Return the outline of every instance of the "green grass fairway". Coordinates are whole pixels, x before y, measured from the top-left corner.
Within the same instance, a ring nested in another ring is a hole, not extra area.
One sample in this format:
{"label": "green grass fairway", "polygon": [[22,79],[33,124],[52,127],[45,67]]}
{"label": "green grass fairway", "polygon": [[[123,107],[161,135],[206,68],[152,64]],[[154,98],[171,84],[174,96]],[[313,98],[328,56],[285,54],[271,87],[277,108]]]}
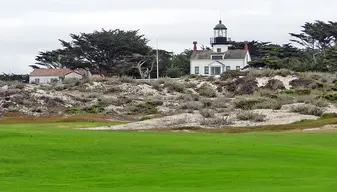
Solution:
{"label": "green grass fairway", "polygon": [[66,192],[108,192],[154,192],[161,191],[170,192],[174,191],[189,192],[218,192],[222,191],[239,192],[308,192],[335,191],[337,187],[337,133],[262,133],[240,134],[176,133],[146,132],[100,132],[71,130],[66,127],[94,125],[89,123],[57,123],[52,124],[22,124],[0,125],[0,192]]}

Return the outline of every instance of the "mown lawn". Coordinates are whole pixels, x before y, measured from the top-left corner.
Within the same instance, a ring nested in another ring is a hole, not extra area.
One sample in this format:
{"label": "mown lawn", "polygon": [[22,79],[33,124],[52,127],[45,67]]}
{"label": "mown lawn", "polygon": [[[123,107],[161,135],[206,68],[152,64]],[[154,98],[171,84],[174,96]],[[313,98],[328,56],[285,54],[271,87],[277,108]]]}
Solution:
{"label": "mown lawn", "polygon": [[72,130],[66,127],[77,127],[94,125],[98,123],[56,123],[52,124],[22,124],[0,125],[0,192],[15,191],[25,192],[48,191],[68,191],[75,192],[79,191],[102,192],[110,191],[119,192],[128,192],[135,191],[139,192],[168,191],[206,192],[221,191],[245,192],[249,191],[285,192],[335,191],[337,187],[337,133],[262,133],[240,134],[176,133],[148,132],[99,132]]}

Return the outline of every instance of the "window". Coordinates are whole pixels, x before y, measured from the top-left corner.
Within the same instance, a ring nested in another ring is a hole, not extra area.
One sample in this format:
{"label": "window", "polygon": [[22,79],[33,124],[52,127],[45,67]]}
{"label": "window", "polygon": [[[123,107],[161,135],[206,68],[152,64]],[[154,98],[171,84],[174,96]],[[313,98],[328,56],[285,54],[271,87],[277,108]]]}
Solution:
{"label": "window", "polygon": [[209,67],[207,66],[205,66],[204,70],[204,74],[207,74],[208,76],[209,72]]}
{"label": "window", "polygon": [[217,52],[220,53],[221,53],[221,48],[217,48]]}
{"label": "window", "polygon": [[231,67],[230,66],[226,66],[226,71],[230,71],[231,69]]}
{"label": "window", "polygon": [[39,84],[40,82],[40,78],[39,80],[38,78],[34,80],[34,83]]}
{"label": "window", "polygon": [[199,74],[199,67],[197,65],[195,68],[195,74]]}
{"label": "window", "polygon": [[223,56],[212,56],[212,60],[222,60],[223,58]]}
{"label": "window", "polygon": [[221,67],[211,67],[211,74],[214,75],[220,75],[221,73]]}
{"label": "window", "polygon": [[241,70],[241,67],[240,66],[236,66],[236,70],[239,70],[237,71]]}

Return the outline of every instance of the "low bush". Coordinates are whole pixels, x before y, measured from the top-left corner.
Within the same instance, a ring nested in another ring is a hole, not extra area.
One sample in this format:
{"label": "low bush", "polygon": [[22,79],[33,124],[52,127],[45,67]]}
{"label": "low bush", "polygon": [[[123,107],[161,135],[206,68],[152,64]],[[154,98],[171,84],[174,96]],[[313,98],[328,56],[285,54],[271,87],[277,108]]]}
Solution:
{"label": "low bush", "polygon": [[112,87],[111,87],[104,91],[105,94],[114,93],[118,93],[122,92],[122,89],[120,87],[114,86]]}
{"label": "low bush", "polygon": [[249,121],[260,122],[264,122],[266,117],[265,115],[257,113],[250,111],[245,111],[243,112],[242,112],[238,114],[237,115],[237,119],[243,121]]}
{"label": "low bush", "polygon": [[278,98],[277,92],[269,89],[261,88],[263,89],[260,89],[254,92],[254,96],[261,97],[266,97],[275,99]]}
{"label": "low bush", "polygon": [[225,117],[209,118],[203,119],[200,124],[207,127],[220,127],[229,125],[233,124],[231,117],[227,116],[229,117]]}
{"label": "low bush", "polygon": [[238,77],[242,76],[246,76],[248,72],[247,71],[233,70],[228,70],[230,71],[225,71],[225,72],[221,74],[221,78],[220,79],[224,81],[230,79],[238,78]]}
{"label": "low bush", "polygon": [[78,114],[82,113],[82,110],[78,108],[67,108],[65,111],[66,113],[71,114]]}
{"label": "low bush", "polygon": [[205,118],[214,118],[215,116],[215,112],[213,110],[209,109],[200,109],[199,111],[201,115]]}
{"label": "low bush", "polygon": [[199,101],[200,100],[200,96],[196,94],[191,94],[189,95],[181,95],[177,98],[180,100],[189,101]]}
{"label": "low bush", "polygon": [[103,107],[99,105],[91,105],[91,106],[83,108],[83,111],[89,113],[94,114],[101,113],[105,111],[104,107]]}
{"label": "low bush", "polygon": [[282,106],[284,105],[291,104],[295,103],[295,98],[291,96],[282,94],[280,94],[277,96],[277,100]]}
{"label": "low bush", "polygon": [[321,119],[337,118],[337,113],[326,113],[321,115]]}
{"label": "low bush", "polygon": [[307,95],[305,96],[301,96],[295,99],[298,101],[296,102],[309,104],[319,107],[327,107],[329,106],[329,102],[326,99],[317,97],[318,96],[311,95]]}
{"label": "low bush", "polygon": [[240,78],[236,80],[233,82],[228,83],[225,87],[227,91],[235,93],[237,95],[249,95],[254,93],[258,88],[258,84],[255,78],[251,75],[247,75],[246,77]]}
{"label": "low bush", "polygon": [[140,118],[139,121],[143,121],[150,120],[153,118],[150,116],[144,116]]}
{"label": "low bush", "polygon": [[267,100],[266,98],[260,97],[250,98],[240,97],[234,100],[234,104],[235,108],[240,109],[247,110],[251,110],[256,104],[261,103]]}
{"label": "low bush", "polygon": [[267,99],[269,100],[266,100],[260,103],[256,103],[252,108],[253,109],[269,109],[278,110],[282,108],[282,103],[277,100],[271,99]]}
{"label": "low bush", "polygon": [[180,107],[183,109],[195,110],[199,110],[199,109],[203,108],[203,104],[201,102],[195,101],[189,101],[191,102],[186,102]]}
{"label": "low bush", "polygon": [[216,92],[211,86],[207,84],[204,84],[196,90],[200,95],[205,97],[212,98],[217,97],[217,93]]}
{"label": "low bush", "polygon": [[285,88],[285,87],[282,81],[275,79],[271,79],[271,81],[270,79],[264,88],[267,89],[276,91],[277,90],[284,90]]}
{"label": "low bush", "polygon": [[312,88],[312,86],[316,83],[313,79],[299,78],[300,79],[296,79],[289,82],[291,83],[289,83],[292,87],[293,88]]}
{"label": "low bush", "polygon": [[140,114],[154,114],[158,113],[158,110],[154,104],[148,102],[146,103],[142,103],[135,106],[131,108],[131,112],[133,113]]}
{"label": "low bush", "polygon": [[185,91],[185,85],[182,83],[172,80],[169,80],[164,83],[164,87],[166,87],[167,88],[169,92],[177,92],[184,93]]}
{"label": "low bush", "polygon": [[125,83],[136,83],[137,81],[131,77],[127,76],[121,76],[119,79],[120,82]]}
{"label": "low bush", "polygon": [[295,89],[293,90],[287,90],[280,92],[284,94],[295,95],[310,95],[312,91],[311,89]]}
{"label": "low bush", "polygon": [[160,83],[159,81],[155,81],[151,82],[151,84],[152,88],[158,90],[158,91],[162,91],[163,87]]}
{"label": "low bush", "polygon": [[323,98],[327,100],[332,102],[336,102],[337,100],[337,93],[333,94],[326,94],[322,96]]}
{"label": "low bush", "polygon": [[307,115],[321,116],[324,112],[324,109],[321,108],[313,105],[300,105],[292,107],[291,112]]}

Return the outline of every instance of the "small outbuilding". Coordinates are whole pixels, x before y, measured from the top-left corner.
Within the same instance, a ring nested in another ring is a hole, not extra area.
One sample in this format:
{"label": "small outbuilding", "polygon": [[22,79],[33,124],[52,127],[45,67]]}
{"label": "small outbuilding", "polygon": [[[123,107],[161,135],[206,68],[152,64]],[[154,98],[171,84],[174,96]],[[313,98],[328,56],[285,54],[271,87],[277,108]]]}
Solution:
{"label": "small outbuilding", "polygon": [[77,79],[79,80],[84,78],[85,76],[84,74],[78,71],[65,68],[66,69],[35,69],[30,73],[29,78],[29,83],[42,84],[50,83],[55,82],[62,82],[66,79]]}

